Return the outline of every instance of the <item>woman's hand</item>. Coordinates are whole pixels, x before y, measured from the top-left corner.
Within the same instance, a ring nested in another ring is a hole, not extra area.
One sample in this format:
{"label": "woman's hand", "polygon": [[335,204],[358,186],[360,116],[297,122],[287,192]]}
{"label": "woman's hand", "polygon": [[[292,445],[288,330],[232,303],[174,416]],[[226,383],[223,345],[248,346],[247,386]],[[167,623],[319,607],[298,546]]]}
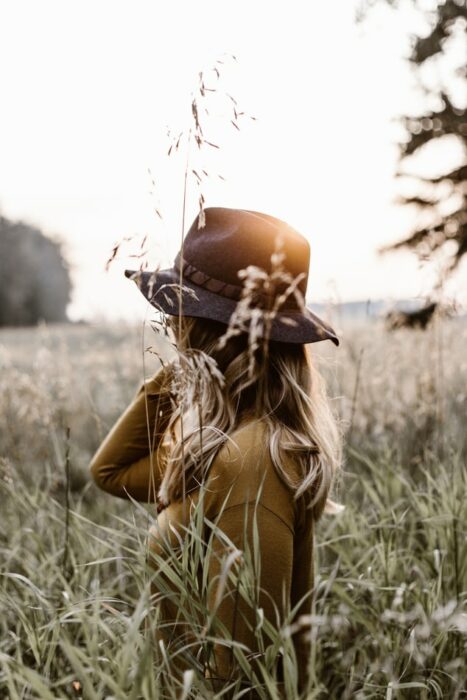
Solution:
{"label": "woman's hand", "polygon": [[151,396],[158,395],[162,392],[170,392],[175,369],[174,361],[171,361],[164,364],[154,373],[155,374],[143,383],[140,388],[137,395],[144,390],[147,396]]}

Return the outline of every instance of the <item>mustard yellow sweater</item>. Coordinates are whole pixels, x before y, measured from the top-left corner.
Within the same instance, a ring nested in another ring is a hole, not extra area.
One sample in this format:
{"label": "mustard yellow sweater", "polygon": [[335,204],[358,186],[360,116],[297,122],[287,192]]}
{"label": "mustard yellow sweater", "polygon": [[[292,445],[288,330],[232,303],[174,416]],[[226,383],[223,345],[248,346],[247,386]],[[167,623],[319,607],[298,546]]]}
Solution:
{"label": "mustard yellow sweater", "polygon": [[[268,619],[277,627],[275,608],[283,614],[287,608],[292,609],[307,594],[306,599],[298,608],[296,617],[311,612],[311,593],[313,586],[313,519],[304,499],[295,500],[292,493],[279,477],[271,461],[263,422],[259,419],[243,423],[229,438],[211,463],[205,484],[203,513],[208,520],[214,522],[241,551],[247,544],[253,549],[254,529],[252,525],[255,512],[260,550],[260,591],[259,605]],[[98,486],[112,495],[124,498],[130,497],[143,502],[154,502],[162,477],[162,440],[170,415],[171,407],[170,396],[162,370],[140,388],[134,399],[117,421],[93,457],[91,464],[92,475]],[[244,644],[253,652],[257,651],[254,632],[256,612],[237,599],[225,595],[215,613],[235,640]],[[190,493],[185,502],[172,503],[160,513],[150,532],[150,549],[157,554],[162,554],[161,537],[175,542],[177,525],[184,525],[199,494],[199,488]],[[217,645],[214,650],[215,664],[206,674],[224,684],[234,673],[230,651],[227,645]],[[306,683],[309,645],[303,634],[296,634],[293,638],[299,666],[299,689]],[[216,539],[214,546],[216,556],[210,559],[208,579],[219,576],[223,552],[228,546],[220,539]],[[176,618],[177,602],[164,601],[163,618]],[[214,587],[211,595],[218,605]],[[249,526],[244,529],[245,515]]]}

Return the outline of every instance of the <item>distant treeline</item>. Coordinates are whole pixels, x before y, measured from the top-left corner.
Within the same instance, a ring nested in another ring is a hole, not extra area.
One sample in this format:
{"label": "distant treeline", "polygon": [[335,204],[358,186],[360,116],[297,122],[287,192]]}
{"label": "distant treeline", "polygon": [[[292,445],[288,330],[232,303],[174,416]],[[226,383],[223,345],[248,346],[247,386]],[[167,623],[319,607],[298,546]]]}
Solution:
{"label": "distant treeline", "polygon": [[0,326],[11,325],[33,325],[42,320],[53,322],[66,320],[66,308],[70,299],[71,285],[69,271],[59,244],[44,235],[39,229],[21,222],[12,222],[0,215]]}

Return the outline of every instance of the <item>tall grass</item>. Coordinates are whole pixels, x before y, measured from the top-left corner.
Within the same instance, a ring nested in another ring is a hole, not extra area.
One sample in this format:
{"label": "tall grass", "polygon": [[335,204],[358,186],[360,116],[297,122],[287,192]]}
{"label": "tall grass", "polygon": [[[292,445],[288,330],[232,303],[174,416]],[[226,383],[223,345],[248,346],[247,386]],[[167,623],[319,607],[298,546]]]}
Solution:
{"label": "tall grass", "polygon": [[[95,448],[142,380],[138,359],[139,328],[56,327],[0,333],[1,396],[0,403],[1,574],[0,579],[0,696],[7,698],[201,698],[242,697],[242,689],[214,688],[204,678],[198,656],[187,657],[193,666],[178,681],[166,662],[176,651],[156,642],[158,618],[150,603],[155,587],[164,596],[164,581],[148,567],[146,534],[153,515],[149,506],[116,500],[98,491],[89,480],[86,467]],[[350,434],[340,499],[347,507],[339,516],[323,516],[316,534],[316,578],[312,616],[301,620],[301,628],[313,639],[308,698],[465,698],[467,544],[466,539],[466,347],[467,327],[460,321],[442,322],[442,373],[436,330],[387,333],[377,322],[343,329],[344,342],[338,351],[322,342],[316,349],[338,411]],[[296,697],[293,651],[287,627],[261,630],[270,648],[262,666],[253,668],[244,649],[234,651],[253,677],[260,698],[277,698],[276,667],[279,656],[287,657],[285,696]],[[201,588],[197,589],[194,564],[203,556],[196,517],[180,551],[171,553],[171,585],[183,593],[194,630],[199,616],[206,619]],[[216,637],[215,624],[203,637],[206,654]],[[146,359],[148,375],[157,368],[157,359],[149,353]],[[229,578],[248,577],[248,567],[240,574],[230,565]]]}

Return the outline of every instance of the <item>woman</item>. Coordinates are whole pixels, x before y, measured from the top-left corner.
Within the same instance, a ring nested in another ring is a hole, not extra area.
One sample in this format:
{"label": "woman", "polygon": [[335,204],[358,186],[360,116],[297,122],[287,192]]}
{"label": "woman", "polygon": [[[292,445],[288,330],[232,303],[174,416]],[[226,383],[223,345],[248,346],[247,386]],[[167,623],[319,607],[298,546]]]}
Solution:
{"label": "woman", "polygon": [[[142,387],[95,454],[90,468],[97,485],[113,495],[158,503],[158,517],[149,534],[154,570],[162,571],[167,548],[181,542],[202,501],[203,542],[211,555],[200,566],[200,574],[207,588],[206,617],[216,619],[233,644],[215,641],[209,660],[204,659],[205,674],[218,689],[246,674],[239,659],[244,652],[253,665],[268,656],[257,632],[266,620],[275,626],[296,621],[300,615],[310,612],[313,587],[313,526],[325,510],[340,508],[328,496],[340,464],[340,438],[319,374],[311,362],[308,344],[326,339],[340,344],[333,330],[304,306],[309,264],[309,245],[305,238],[282,221],[259,212],[209,207],[193,224],[171,269],[155,273],[127,271],[153,306],[166,313],[177,342],[178,359],[164,367]],[[182,621],[177,595],[160,596],[161,619],[170,622],[158,636],[171,645],[178,670],[189,667],[180,651],[206,635],[206,620],[201,613],[198,631]],[[257,611],[225,573],[237,571],[253,551]],[[296,633],[292,636],[299,671],[298,690],[305,688],[309,653],[308,641]],[[279,666],[279,683],[284,676]]]}

